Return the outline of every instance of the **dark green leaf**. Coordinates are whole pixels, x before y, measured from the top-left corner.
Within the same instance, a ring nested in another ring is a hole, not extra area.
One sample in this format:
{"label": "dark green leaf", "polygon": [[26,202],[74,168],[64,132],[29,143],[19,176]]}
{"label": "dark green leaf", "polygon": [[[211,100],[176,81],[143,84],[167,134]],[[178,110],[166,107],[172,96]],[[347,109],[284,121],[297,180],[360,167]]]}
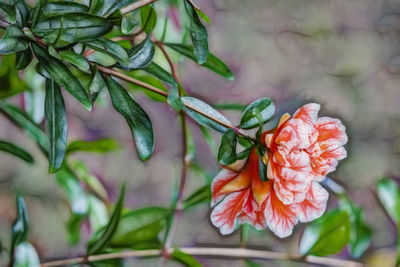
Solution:
{"label": "dark green leaf", "polygon": [[178,111],[182,110],[184,106],[182,101],[180,98],[179,90],[178,87],[172,87],[169,92],[168,96],[167,101],[170,105],[172,107],[176,110]]}
{"label": "dark green leaf", "polygon": [[[265,154],[266,153],[261,154],[260,151],[258,155],[259,159],[259,176],[261,180],[261,181],[266,182],[268,180],[267,173],[267,166],[264,161],[263,158],[263,157]],[[249,150],[251,151],[250,148]]]}
{"label": "dark green leaf", "polygon": [[148,35],[145,40],[144,40],[140,43],[128,51],[129,60],[128,64],[124,65],[121,65],[122,68],[131,70],[136,69],[143,68],[150,64],[154,56],[155,50],[153,43],[152,43],[150,35]]}
{"label": "dark green leaf", "polygon": [[135,142],[138,155],[141,160],[147,160],[151,155],[154,149],[154,139],[153,130],[151,122],[149,118],[145,112],[133,99],[125,90],[124,88],[111,78],[110,77],[107,81],[107,85],[114,108],[125,118],[128,124],[131,129]]}
{"label": "dark green leaf", "polygon": [[171,86],[172,87],[176,87],[178,86],[175,80],[171,74],[155,63],[153,62],[150,63],[150,64],[143,68],[144,71],[161,80],[165,82]]}
{"label": "dark green leaf", "polygon": [[156,25],[157,19],[157,14],[153,7],[150,5],[145,5],[147,6],[143,6],[140,10],[141,20],[142,27],[145,33],[146,32],[148,34],[152,32]]}
{"label": "dark green leaf", "polygon": [[103,88],[106,88],[106,85],[104,81],[100,72],[96,70],[95,69],[94,74],[89,86],[89,90],[90,96],[92,103],[96,100],[98,95]]}
{"label": "dark green leaf", "polygon": [[99,39],[91,40],[84,42],[87,46],[95,50],[108,55],[115,59],[117,61],[121,64],[124,65],[128,64],[129,60],[129,58],[128,54],[123,47],[122,47],[117,43],[113,41],[109,40],[105,38],[97,38]]}
{"label": "dark green leaf", "polygon": [[46,86],[45,109],[46,125],[47,131],[49,138],[50,143],[49,152],[49,172],[52,173],[56,172],[61,166],[63,162],[65,154],[67,141],[68,127],[66,114],[64,102],[60,87],[52,80],[46,79]]}
{"label": "dark green leaf", "polygon": [[3,151],[7,152],[16,156],[29,163],[33,163],[34,161],[33,157],[26,151],[20,147],[6,141],[0,140],[0,150]]}
{"label": "dark green leaf", "polygon": [[185,200],[183,204],[183,207],[185,210],[190,208],[196,205],[201,203],[208,202],[211,198],[211,186],[208,184],[200,188],[194,192],[188,197]]}
{"label": "dark green leaf", "polygon": [[232,164],[237,161],[236,154],[237,139],[235,130],[231,129],[228,129],[223,135],[221,141],[221,142],[218,153],[218,161],[223,165],[228,165]]}
{"label": "dark green leaf", "polygon": [[57,2],[47,2],[43,5],[42,10],[42,16],[46,17],[57,16],[62,15],[68,13],[85,13],[88,11],[88,7],[85,5],[69,1],[61,1]]}
{"label": "dark green leaf", "polygon": [[13,25],[9,25],[3,37],[0,41],[0,54],[3,55],[10,54],[25,50],[28,48],[28,41],[27,41],[23,39],[24,35],[23,33],[17,26]]}
{"label": "dark green leaf", "polygon": [[15,0],[13,4],[15,6],[15,10],[16,22],[18,25],[18,26],[23,27],[27,24],[29,18],[30,12],[29,14],[29,9],[26,5],[24,1],[25,0]]}
{"label": "dark green leaf", "polygon": [[[180,98],[185,105],[184,109],[186,113],[198,123],[218,131],[221,132],[225,132],[227,128],[216,122],[210,118],[214,118],[219,121],[227,125],[232,125],[227,118],[219,112],[206,103],[194,97],[185,96]],[[205,116],[199,113],[200,112],[207,115]]]}
{"label": "dark green leaf", "polygon": [[[145,75],[135,72],[129,72],[128,75],[136,79],[151,85],[163,91],[168,92],[167,88],[166,87],[163,82],[156,78],[150,75]],[[148,98],[152,100],[161,102],[165,103],[165,96],[161,96],[161,95],[148,90],[138,85],[132,83],[128,83],[129,89],[133,91],[142,91],[146,94]]]}
{"label": "dark green leaf", "polygon": [[130,34],[133,30],[138,24],[138,22],[133,19],[132,18],[128,16],[124,16],[121,21],[121,32],[125,34]]}
{"label": "dark green leaf", "polygon": [[32,44],[33,50],[41,65],[51,77],[59,86],[63,87],[80,102],[89,110],[91,110],[91,102],[87,93],[78,80],[64,64],[59,60],[49,55],[47,51],[38,45],[36,44]]}
{"label": "dark green leaf", "polygon": [[17,126],[21,127],[24,131],[34,138],[44,152],[47,152],[49,147],[49,143],[48,139],[46,135],[42,130],[27,114],[17,107],[13,105],[7,103],[3,101],[0,101],[0,110],[15,122]]}
{"label": "dark green leaf", "polygon": [[89,63],[87,61],[83,56],[72,51],[67,50],[63,50],[58,53],[59,57],[64,61],[70,63],[74,65],[78,68],[83,71],[88,71],[90,67]]}
{"label": "dark green leaf", "polygon": [[232,103],[222,103],[220,104],[214,104],[213,106],[217,109],[228,110],[232,110],[243,111],[246,107],[246,106],[242,104]]}
{"label": "dark green leaf", "polygon": [[244,129],[250,129],[256,127],[260,125],[260,119],[264,123],[271,119],[274,114],[275,110],[275,106],[270,98],[262,98],[256,100],[249,104],[243,112],[241,120],[240,127]]}
{"label": "dark green leaf", "polygon": [[107,225],[99,238],[92,242],[88,244],[88,248],[87,253],[88,255],[92,255],[97,253],[101,251],[105,248],[107,247],[117,230],[120,220],[123,207],[125,192],[125,186],[123,185],[120,192],[120,195],[113,212]]}
{"label": "dark green leaf", "polygon": [[17,196],[16,201],[17,213],[17,217],[13,224],[12,228],[11,249],[10,248],[11,258],[13,258],[14,248],[20,244],[26,241],[28,232],[28,218],[26,206],[24,200],[21,196]]}
{"label": "dark green leaf", "polygon": [[107,138],[103,139],[99,139],[92,141],[88,141],[78,140],[70,143],[67,148],[67,152],[68,154],[81,151],[86,152],[107,153],[115,150],[119,148],[119,147],[118,143],[114,140],[112,139]]}
{"label": "dark green leaf", "polygon": [[362,208],[354,206],[347,197],[343,196],[339,198],[340,208],[346,211],[349,216],[350,222],[351,222],[349,248],[350,252],[353,257],[358,258],[362,256],[362,255],[371,243],[372,232],[369,226],[365,224],[363,216],[363,212]]}
{"label": "dark green leaf", "polygon": [[174,249],[174,250],[171,256],[172,256],[173,260],[174,260],[182,264],[187,267],[200,267],[204,266],[200,263],[192,256],[177,249]]}
{"label": "dark green leaf", "polygon": [[37,253],[35,249],[30,243],[25,242],[20,244],[15,248],[15,257],[13,265],[13,267],[39,267],[40,265],[40,261]]}
{"label": "dark green leaf", "polygon": [[[211,70],[224,77],[229,80],[233,80],[234,79],[234,75],[233,74],[226,64],[219,59],[214,55],[212,53],[208,53],[207,59],[202,65],[202,66]],[[165,45],[179,53],[195,61],[196,61],[196,57],[194,55],[194,50],[193,46],[180,44],[166,43]]]}
{"label": "dark green leaf", "polygon": [[17,70],[21,70],[26,68],[30,63],[32,60],[33,56],[32,52],[30,48],[27,49],[16,53],[16,64],[15,66]]}
{"label": "dark green leaf", "polygon": [[165,226],[167,216],[171,213],[168,209],[160,207],[149,207],[128,212],[122,216],[118,227],[115,234],[111,241],[111,246],[116,247],[127,247],[132,246],[136,243],[153,240],[157,239],[158,235]]}
{"label": "dark green leaf", "polygon": [[398,185],[391,179],[387,178],[383,178],[378,182],[377,187],[377,191],[378,197],[382,205],[393,221],[398,225],[400,221],[400,190]]}
{"label": "dark green leaf", "polygon": [[33,32],[38,36],[45,39],[43,40],[47,43],[52,44],[57,41],[57,44],[64,45],[61,41],[68,43],[72,43],[84,40],[92,39],[100,37],[112,30],[112,23],[108,20],[104,18],[92,15],[81,13],[65,13],[67,14],[47,18],[37,23],[37,25],[33,28]]}
{"label": "dark green leaf", "polygon": [[89,206],[88,199],[86,193],[77,179],[75,175],[68,166],[64,164],[58,172],[56,172],[56,177],[57,181],[64,190],[68,197],[72,212],[78,215],[84,215],[87,213]]}
{"label": "dark green leaf", "polygon": [[195,9],[189,1],[184,0],[185,10],[189,17],[190,24],[189,25],[189,30],[194,49],[194,55],[198,63],[202,64],[206,62],[208,54],[208,37],[207,30],[201,22],[199,18]]}
{"label": "dark green leaf", "polygon": [[315,221],[306,228],[299,245],[299,251],[301,255],[313,255],[324,256],[337,253],[342,250],[345,245],[349,242],[350,236],[350,222],[348,214],[342,210],[335,209],[327,213]]}

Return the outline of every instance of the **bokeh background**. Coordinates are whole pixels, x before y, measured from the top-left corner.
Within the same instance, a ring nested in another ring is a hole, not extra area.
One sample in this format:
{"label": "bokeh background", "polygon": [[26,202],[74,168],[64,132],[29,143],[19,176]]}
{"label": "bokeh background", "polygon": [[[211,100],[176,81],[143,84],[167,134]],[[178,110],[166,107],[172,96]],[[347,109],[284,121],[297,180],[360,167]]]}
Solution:
{"label": "bokeh background", "polygon": [[[286,0],[270,1],[208,0],[196,2],[211,19],[211,25],[207,26],[211,51],[228,63],[235,75],[235,80],[230,82],[186,60],[179,63],[179,76],[187,92],[212,104],[231,103],[246,104],[257,98],[269,96],[274,100],[278,113],[291,112],[304,103],[317,101],[322,107],[320,114],[341,118],[346,126],[350,141],[347,145],[348,156],[331,176],[345,183],[353,202],[364,207],[367,222],[373,229],[373,248],[381,248],[377,252],[367,251],[364,259],[373,265],[383,258],[388,265],[394,256],[390,248],[395,242],[395,229],[378,205],[373,192],[376,181],[384,175],[400,176],[400,2],[379,0]],[[151,101],[141,92],[135,92],[135,97],[150,116],[155,129],[156,139],[155,153],[149,161],[143,164],[137,158],[129,129],[122,117],[108,104],[97,106],[90,114],[65,93],[69,127],[69,140],[83,139],[88,140],[104,137],[116,138],[122,146],[118,151],[103,155],[79,154],[75,157],[87,162],[91,170],[105,185],[111,199],[115,202],[122,180],[127,182],[126,205],[132,209],[152,205],[168,206],[172,189],[179,177],[180,159],[180,141],[179,122],[175,112],[165,104]],[[29,138],[6,119],[0,115],[0,138],[14,141],[34,154],[37,159],[35,165],[26,165],[16,158],[0,152],[0,239],[7,245],[10,239],[10,226],[15,216],[14,199],[16,190],[25,196],[30,216],[30,240],[44,259],[77,255],[84,252],[84,244],[74,248],[68,245],[65,223],[69,216],[69,209],[63,193],[52,176],[47,173],[48,162]],[[209,222],[209,207],[203,204],[183,215],[173,245],[238,244],[239,234],[221,237]],[[298,225],[292,236],[281,241],[267,231],[251,231],[249,243],[277,251],[295,250],[303,225]],[[189,122],[196,145],[196,161],[211,177],[219,171],[215,155],[205,141],[196,124]],[[187,194],[205,183],[205,178],[190,172],[186,190]],[[207,266],[243,266],[240,261],[203,260]],[[237,123],[240,119],[240,113],[235,111],[222,111],[230,120]],[[135,266],[157,266],[158,260],[135,261]],[[270,266],[293,266],[299,263],[272,262]],[[335,199],[331,194],[329,206],[335,206]],[[19,95],[12,100],[19,104],[23,101]],[[212,134],[218,145],[220,135]],[[88,237],[83,226],[83,240]],[[347,253],[345,249],[341,254],[344,258]],[[5,261],[6,253],[0,258]]]}

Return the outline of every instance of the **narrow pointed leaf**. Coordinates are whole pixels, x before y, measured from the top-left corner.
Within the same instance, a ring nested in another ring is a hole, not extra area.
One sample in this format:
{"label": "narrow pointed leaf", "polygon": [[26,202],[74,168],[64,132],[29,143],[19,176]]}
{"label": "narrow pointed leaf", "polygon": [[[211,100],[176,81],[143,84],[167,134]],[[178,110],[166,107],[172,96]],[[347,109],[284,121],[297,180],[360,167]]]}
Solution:
{"label": "narrow pointed leaf", "polygon": [[90,67],[89,63],[87,61],[83,56],[72,51],[67,50],[63,50],[58,53],[59,57],[64,61],[70,63],[74,65],[78,68],[83,71],[88,71]]}
{"label": "narrow pointed leaf", "polygon": [[148,34],[152,32],[156,25],[157,19],[157,14],[153,7],[150,5],[145,5],[147,6],[143,6],[140,10],[141,22],[143,30]]}
{"label": "narrow pointed leaf", "polygon": [[28,41],[27,41],[23,39],[24,35],[22,31],[16,26],[15,25],[11,25],[9,26],[8,26],[6,31],[4,35],[0,41],[0,55],[5,55],[14,53],[25,50],[28,48]]}
{"label": "narrow pointed leaf", "polygon": [[89,110],[91,110],[91,102],[87,93],[79,81],[65,65],[59,60],[49,55],[48,52],[38,45],[33,43],[32,46],[34,53],[38,59],[40,64],[57,84],[61,87],[63,87]]}
{"label": "narrow pointed leaf", "polygon": [[120,64],[124,65],[129,63],[129,58],[128,54],[123,47],[122,47],[117,43],[113,41],[109,40],[105,38],[100,38],[96,39],[87,41],[84,42],[87,46],[95,50],[108,55],[117,60]]}
{"label": "narrow pointed leaf", "polygon": [[3,140],[0,140],[0,150],[3,151],[4,151],[18,157],[23,160],[29,163],[33,163],[34,161],[33,157],[25,150],[22,148],[18,146]]}
{"label": "narrow pointed leaf", "polygon": [[[232,72],[225,63],[221,61],[221,60],[211,53],[208,53],[207,59],[201,66],[211,70],[229,80],[234,80],[234,76]],[[196,58],[194,54],[194,50],[193,46],[180,44],[169,43],[165,43],[165,45],[179,53],[197,62]]]}
{"label": "narrow pointed leaf", "polygon": [[150,63],[150,64],[143,68],[144,71],[161,80],[173,87],[177,87],[178,86],[177,83],[171,74],[165,70],[160,66],[157,64],[153,62]]}
{"label": "narrow pointed leaf", "polygon": [[136,69],[143,68],[150,64],[154,56],[155,50],[154,46],[151,40],[150,35],[148,35],[145,40],[144,40],[140,43],[128,51],[129,61],[126,65],[121,65],[122,68],[131,70]]}
{"label": "narrow pointed leaf", "polygon": [[249,104],[243,112],[241,120],[240,127],[244,129],[249,129],[260,126],[260,123],[264,123],[270,120],[274,114],[275,110],[275,106],[270,98],[262,98],[256,100]]}
{"label": "narrow pointed leaf", "polygon": [[154,138],[152,125],[150,119],[143,109],[141,108],[125,90],[122,86],[117,83],[117,82],[110,78],[107,81],[107,85],[110,95],[112,103],[114,107],[126,120],[128,124],[131,129],[135,142],[138,155],[141,160],[147,160],[151,155],[154,149]]}
{"label": "narrow pointed leaf", "polygon": [[85,5],[73,2],[64,1],[60,1],[58,2],[46,2],[43,6],[41,11],[44,17],[58,16],[67,13],[85,13],[88,11],[88,7]]}
{"label": "narrow pointed leaf", "polygon": [[17,196],[16,200],[17,212],[17,217],[13,224],[12,229],[11,251],[11,255],[12,254],[15,247],[22,243],[26,241],[28,232],[28,218],[26,206],[24,200],[21,196]]}
{"label": "narrow pointed leaf", "polygon": [[[219,123],[218,123],[211,119],[212,118],[221,122],[227,125],[232,125],[227,118],[219,112],[206,103],[194,97],[185,96],[180,98],[185,105],[184,109],[186,113],[198,123],[218,131],[220,132],[224,132],[228,129]],[[199,113],[199,111],[207,115],[205,116]]]}
{"label": "narrow pointed leaf", "polygon": [[67,152],[68,154],[81,151],[85,152],[107,153],[113,151],[119,148],[119,147],[118,143],[114,140],[112,139],[106,138],[104,139],[99,139],[92,141],[88,141],[78,140],[70,143],[67,148]]}
{"label": "narrow pointed leaf", "polygon": [[89,92],[92,104],[97,98],[97,97],[101,90],[102,90],[107,87],[99,71],[95,70],[95,72],[89,86]]}
{"label": "narrow pointed leaf", "polygon": [[209,51],[208,50],[208,36],[207,31],[205,27],[201,22],[199,17],[195,9],[189,1],[184,0],[185,9],[190,21],[189,28],[190,36],[193,44],[194,50],[194,55],[196,59],[199,64],[203,64],[206,62]]}
{"label": "narrow pointed leaf", "polygon": [[192,256],[177,249],[174,249],[174,250],[171,256],[172,256],[173,260],[174,260],[182,264],[187,267],[202,267],[203,265],[199,262]]}
{"label": "narrow pointed leaf", "polygon": [[50,173],[56,172],[61,166],[63,162],[65,154],[66,149],[68,129],[67,120],[64,102],[60,87],[52,80],[47,79],[46,82],[45,112],[47,133],[48,133],[50,143],[49,152],[49,169]]}
{"label": "narrow pointed leaf", "polygon": [[26,68],[31,62],[33,58],[33,56],[32,52],[30,48],[27,49],[16,53],[16,66],[15,66],[17,70],[21,70]]}
{"label": "narrow pointed leaf", "polygon": [[92,243],[89,243],[87,253],[88,255],[92,255],[97,253],[108,246],[116,231],[119,224],[123,207],[125,192],[125,186],[122,186],[119,197],[113,212],[107,225],[99,238]]}
{"label": "narrow pointed leaf", "polygon": [[15,124],[21,128],[37,142],[42,150],[47,153],[49,147],[49,143],[48,139],[46,135],[40,127],[23,111],[17,107],[13,105],[7,103],[3,101],[0,101],[0,111],[7,115]]}
{"label": "narrow pointed leaf", "polygon": [[184,106],[182,101],[180,98],[179,91],[178,87],[172,87],[169,92],[168,96],[167,101],[174,109],[178,111],[182,110]]}
{"label": "narrow pointed leaf", "polygon": [[183,207],[185,210],[190,208],[198,204],[205,203],[203,202],[208,202],[211,198],[211,188],[209,184],[206,185],[200,188],[194,192],[188,197],[185,200],[183,204]]}

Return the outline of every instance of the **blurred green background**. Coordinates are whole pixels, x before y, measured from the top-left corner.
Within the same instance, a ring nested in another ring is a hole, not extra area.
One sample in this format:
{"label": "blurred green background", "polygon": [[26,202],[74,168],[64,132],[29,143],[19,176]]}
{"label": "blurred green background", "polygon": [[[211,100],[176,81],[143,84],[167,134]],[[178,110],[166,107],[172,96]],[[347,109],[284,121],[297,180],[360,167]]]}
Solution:
{"label": "blurred green background", "polygon": [[[337,171],[331,175],[344,183],[355,203],[364,207],[367,221],[373,228],[373,248],[385,248],[395,243],[395,229],[378,205],[373,192],[375,182],[385,174],[400,178],[400,7],[399,1],[347,0],[314,1],[296,0],[261,1],[208,0],[196,2],[211,19],[211,25],[207,25],[211,51],[227,62],[235,75],[235,81],[229,82],[187,60],[179,62],[179,76],[188,93],[213,104],[230,103],[246,104],[257,98],[268,96],[274,100],[278,113],[291,112],[304,103],[317,102],[322,106],[320,114],[340,118],[346,126],[350,141],[347,145],[348,158],[340,163]],[[167,105],[150,100],[139,90],[134,96],[149,115],[155,128],[156,142],[155,154],[144,164],[137,159],[130,131],[125,122],[112,108],[106,96],[105,106],[97,105],[90,114],[68,95],[64,94],[68,114],[69,140],[83,139],[88,140],[104,137],[116,138],[122,147],[116,152],[104,155],[78,154],[77,158],[84,160],[105,185],[112,200],[116,200],[121,182],[126,180],[127,188],[126,205],[132,209],[149,205],[168,205],[172,189],[178,179],[181,153],[179,123],[176,113]],[[85,241],[79,247],[68,246],[65,223],[70,215],[65,197],[52,176],[48,175],[48,162],[29,138],[6,119],[0,115],[0,138],[13,141],[34,154],[36,159],[35,165],[28,165],[7,154],[0,153],[0,240],[9,245],[11,224],[15,216],[14,200],[15,192],[23,194],[27,203],[30,219],[30,240],[44,259],[83,254]],[[175,246],[201,244],[237,244],[239,237],[237,233],[227,237],[220,236],[209,221],[209,206],[202,205],[184,214],[173,242]],[[251,232],[250,243],[278,251],[295,250],[303,225],[297,225],[293,235],[281,242],[268,231]],[[189,122],[197,145],[195,162],[201,166],[212,176],[219,172],[215,155],[206,143],[196,124]],[[204,184],[204,177],[190,172],[186,194]],[[241,266],[244,263],[216,260],[203,260],[207,266]],[[379,256],[391,261],[391,251],[380,254],[367,252],[365,257],[371,262]],[[234,111],[222,111],[232,122],[237,123],[241,114]],[[158,260],[135,261],[135,266],[157,265]],[[88,238],[88,229],[82,226],[83,241]],[[13,102],[20,104],[24,101],[21,96],[15,96]],[[290,266],[298,264],[275,262],[276,266]],[[334,197],[330,197],[330,207],[335,205]],[[220,135],[213,134],[218,145]]]}

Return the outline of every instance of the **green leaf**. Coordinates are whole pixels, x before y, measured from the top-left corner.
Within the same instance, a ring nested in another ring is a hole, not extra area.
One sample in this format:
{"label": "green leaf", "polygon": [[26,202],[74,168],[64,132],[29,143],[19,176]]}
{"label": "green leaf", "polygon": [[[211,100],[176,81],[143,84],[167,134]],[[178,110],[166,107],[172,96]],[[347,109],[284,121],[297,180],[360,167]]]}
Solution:
{"label": "green leaf", "polygon": [[17,196],[16,201],[17,213],[17,217],[12,226],[12,230],[11,247],[10,251],[11,255],[11,258],[13,258],[14,252],[14,248],[20,244],[26,241],[28,232],[28,218],[26,206],[24,200],[21,196]]}
{"label": "green leaf", "polygon": [[203,265],[199,262],[192,256],[177,249],[174,249],[174,250],[171,256],[172,256],[173,260],[174,260],[182,264],[187,267],[202,267]]}
{"label": "green leaf", "polygon": [[124,214],[121,219],[115,234],[111,241],[111,247],[131,247],[136,243],[140,243],[146,241],[151,241],[157,239],[158,235],[165,226],[166,219],[170,213],[169,209],[164,208],[160,207],[149,207],[135,210],[134,210]]}
{"label": "green leaf", "polygon": [[340,252],[349,241],[350,237],[350,219],[346,211],[335,209],[327,213],[309,225],[306,229],[300,241],[299,248],[300,255],[309,255],[326,256]]}
{"label": "green leaf", "polygon": [[216,104],[212,105],[217,109],[226,110],[232,110],[243,111],[246,107],[246,106],[242,104],[232,103],[222,103],[220,104]]}
{"label": "green leaf", "polygon": [[[206,103],[194,97],[185,96],[180,98],[185,105],[184,109],[187,114],[198,123],[204,126],[211,128],[220,132],[224,132],[228,129],[226,127],[212,120],[211,118],[217,119],[217,120],[222,122],[227,125],[232,125],[227,118],[219,112]],[[205,116],[199,113],[199,111],[207,115]]]}
{"label": "green leaf", "polygon": [[150,64],[154,56],[155,50],[153,43],[152,43],[150,35],[148,35],[145,40],[144,40],[140,43],[128,51],[129,61],[127,64],[120,66],[124,69],[127,69],[132,70],[146,67]]}
{"label": "green leaf", "polygon": [[70,143],[67,148],[67,154],[69,154],[82,151],[83,152],[107,153],[119,149],[119,144],[113,139],[107,138],[103,138],[105,139],[99,139],[92,141],[88,141],[78,140]]}
{"label": "green leaf", "polygon": [[122,47],[117,43],[113,41],[109,40],[105,38],[97,38],[99,39],[91,40],[84,42],[87,46],[95,50],[108,55],[115,59],[117,61],[121,64],[124,65],[128,64],[129,60],[129,58],[128,54],[123,47]]}
{"label": "green leaf", "polygon": [[17,70],[21,70],[26,68],[29,65],[33,58],[33,56],[32,52],[30,48],[27,49],[16,53],[16,63],[15,67]]}
{"label": "green leaf", "polygon": [[108,246],[108,245],[116,232],[117,228],[119,224],[123,207],[125,192],[125,187],[124,184],[121,188],[120,195],[117,202],[113,212],[107,225],[102,233],[102,235],[96,240],[95,241],[88,244],[87,255],[92,255],[97,253],[101,251]]}
{"label": "green leaf", "polygon": [[124,16],[121,21],[121,32],[124,34],[130,34],[133,30],[138,24],[138,22],[127,16]]}
{"label": "green leaf", "polygon": [[7,103],[3,101],[0,101],[0,110],[10,118],[16,125],[20,127],[37,142],[42,150],[47,153],[49,146],[49,141],[46,134],[42,130],[27,114],[17,107],[13,105]]}
{"label": "green leaf", "polygon": [[221,142],[218,153],[218,161],[223,165],[228,165],[232,164],[237,161],[236,154],[237,138],[235,130],[231,129],[228,129],[223,135],[221,141]]}
{"label": "green leaf", "polygon": [[144,32],[148,34],[152,32],[156,25],[157,19],[157,14],[153,7],[151,5],[147,5],[140,8],[141,23],[144,31]]}
{"label": "green leaf", "polygon": [[208,50],[208,36],[207,31],[205,27],[201,22],[199,18],[195,9],[189,1],[184,0],[184,4],[186,12],[188,15],[190,23],[189,26],[189,30],[194,49],[194,55],[198,63],[202,64],[206,62],[209,51]]}
{"label": "green leaf", "polygon": [[155,63],[153,62],[150,63],[150,64],[143,68],[144,71],[159,79],[165,82],[171,86],[172,87],[176,87],[178,86],[177,83],[171,74]]}
{"label": "green leaf", "polygon": [[47,79],[46,82],[45,112],[46,122],[46,126],[49,138],[50,143],[49,152],[49,172],[52,173],[56,172],[61,166],[63,162],[65,154],[67,141],[68,127],[66,114],[64,102],[60,87],[52,80]]}
{"label": "green leaf", "polygon": [[15,249],[15,256],[14,260],[13,267],[40,267],[40,261],[37,253],[35,249],[30,243],[25,242],[18,245]]}
{"label": "green leaf", "polygon": [[94,39],[104,35],[112,30],[113,24],[108,20],[104,18],[92,15],[81,13],[67,13],[62,15],[47,18],[37,23],[37,25],[33,28],[33,32],[39,37],[44,38],[45,43],[52,44],[57,41],[57,46],[65,44],[61,42],[72,43],[84,40]]}
{"label": "green leaf", "polygon": [[343,196],[339,198],[340,208],[346,211],[349,217],[351,225],[350,229],[350,233],[349,250],[351,254],[354,258],[359,258],[364,253],[371,243],[372,233],[371,228],[367,225],[366,225],[364,221],[364,217],[362,208],[354,206],[347,197]]}
{"label": "green leaf", "polygon": [[60,58],[64,61],[70,63],[74,65],[78,68],[83,71],[88,71],[90,67],[89,63],[87,61],[83,56],[72,51],[67,50],[63,50],[58,53]]}
{"label": "green leaf", "polygon": [[391,179],[387,178],[383,178],[378,182],[377,187],[377,194],[380,201],[382,205],[393,221],[397,224],[399,224],[400,218],[400,190],[398,185]]}
{"label": "green leaf", "polygon": [[18,157],[23,160],[29,163],[33,163],[34,161],[33,157],[25,150],[22,148],[6,141],[0,140],[0,150],[3,151],[7,152]]}
{"label": "green leaf", "polygon": [[104,81],[100,72],[95,69],[93,77],[89,85],[89,91],[92,104],[97,98],[97,97],[102,89],[107,87]]}
{"label": "green leaf", "polygon": [[[208,53],[207,60],[200,66],[202,66],[211,70],[229,80],[234,80],[234,76],[230,69],[229,69],[227,65],[214,55],[212,53]],[[194,50],[193,46],[180,44],[169,43],[165,43],[165,45],[179,53],[195,61],[196,61],[196,58],[194,54]]]}
{"label": "green leaf", "polygon": [[210,184],[208,184],[200,188],[194,192],[188,197],[185,200],[183,204],[183,208],[186,210],[196,205],[206,202],[210,201],[211,197],[211,188]]}
{"label": "green leaf", "polygon": [[62,15],[68,13],[85,13],[88,11],[88,7],[85,5],[73,2],[67,1],[60,1],[58,2],[46,2],[43,6],[41,11],[42,16],[46,17],[57,16]]}
{"label": "green leaf", "polygon": [[150,119],[143,109],[141,108],[125,90],[124,88],[111,78],[110,77],[107,81],[108,88],[113,106],[125,119],[131,129],[135,142],[137,151],[139,158],[143,161],[147,160],[151,155],[154,149],[154,137],[152,125]]}
{"label": "green leaf", "polygon": [[264,123],[271,119],[275,112],[275,106],[270,98],[262,98],[256,100],[249,104],[243,112],[241,120],[240,127],[244,129],[250,129],[256,127],[260,125],[260,119]]}
{"label": "green leaf", "polygon": [[68,197],[72,212],[77,215],[84,215],[87,213],[89,206],[88,199],[86,193],[77,179],[75,175],[72,171],[68,166],[64,164],[58,172],[56,172],[56,180],[64,190]]}
{"label": "green leaf", "polygon": [[47,51],[38,45],[33,43],[32,46],[33,50],[41,65],[51,77],[59,86],[64,88],[80,102],[84,105],[83,106],[89,110],[92,108],[91,102],[87,93],[78,80],[66,66],[59,60],[49,55]]}
{"label": "green leaf", "polygon": [[203,12],[199,9],[195,7],[194,7],[197,14],[200,18],[204,20],[207,24],[211,24],[211,22],[208,16]]}
{"label": "green leaf", "polygon": [[23,33],[17,26],[13,25],[9,25],[3,37],[0,41],[0,55],[5,55],[14,53],[25,50],[28,48],[28,41],[27,41],[23,39],[24,35]]}
{"label": "green leaf", "polygon": [[169,92],[168,96],[167,101],[170,105],[172,107],[176,110],[178,111],[182,110],[184,106],[182,101],[180,98],[179,90],[178,87],[172,87]]}
{"label": "green leaf", "polygon": [[20,93],[26,91],[30,89],[24,80],[21,79],[19,74],[16,68],[16,58],[15,53],[11,55],[7,55],[1,56],[0,65],[0,98],[6,98]]}

